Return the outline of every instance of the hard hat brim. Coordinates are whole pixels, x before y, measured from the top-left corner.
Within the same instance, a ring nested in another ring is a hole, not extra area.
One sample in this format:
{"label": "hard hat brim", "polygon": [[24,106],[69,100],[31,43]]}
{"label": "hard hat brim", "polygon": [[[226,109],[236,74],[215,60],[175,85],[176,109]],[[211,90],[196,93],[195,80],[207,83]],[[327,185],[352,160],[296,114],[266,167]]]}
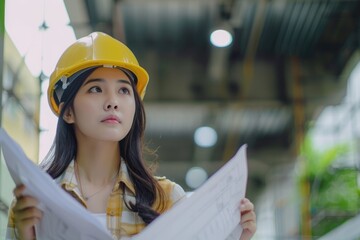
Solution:
{"label": "hard hat brim", "polygon": [[[104,60],[97,60],[93,61],[83,62],[77,66],[73,66],[71,72],[67,71],[67,72],[55,72],[51,75],[50,79],[50,84],[48,88],[48,98],[49,104],[51,108],[55,115],[59,116],[59,107],[55,100],[53,95],[55,86],[58,81],[59,81],[61,77],[66,76],[64,77],[69,77],[77,72],[87,68],[98,66],[104,66],[104,65],[123,68],[128,70],[132,72],[137,78],[136,89],[141,99],[143,99],[145,95],[147,85],[149,81],[149,76],[145,69],[138,65],[133,64],[124,62],[120,62]],[[51,80],[54,76],[61,76],[56,79]]]}

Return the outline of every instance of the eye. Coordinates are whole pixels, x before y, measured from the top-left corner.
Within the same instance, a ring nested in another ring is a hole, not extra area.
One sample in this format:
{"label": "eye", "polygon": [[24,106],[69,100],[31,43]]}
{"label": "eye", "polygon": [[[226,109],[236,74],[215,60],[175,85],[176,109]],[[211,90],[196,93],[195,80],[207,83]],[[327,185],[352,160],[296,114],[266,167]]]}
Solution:
{"label": "eye", "polygon": [[123,88],[120,88],[119,93],[129,95],[131,93],[129,89],[125,87],[121,87]]}
{"label": "eye", "polygon": [[101,88],[97,86],[95,86],[91,87],[88,91],[90,93],[95,93],[102,92]]}

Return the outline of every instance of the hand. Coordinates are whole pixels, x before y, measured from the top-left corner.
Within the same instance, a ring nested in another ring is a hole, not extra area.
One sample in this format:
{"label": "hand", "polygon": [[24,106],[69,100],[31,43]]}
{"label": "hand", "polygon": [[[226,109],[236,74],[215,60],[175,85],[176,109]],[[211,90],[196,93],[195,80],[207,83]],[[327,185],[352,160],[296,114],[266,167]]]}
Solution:
{"label": "hand", "polygon": [[254,205],[246,198],[245,198],[241,200],[240,205],[241,222],[240,223],[243,229],[242,233],[240,237],[240,240],[249,240],[255,234],[256,228],[256,215],[254,211]]}
{"label": "hand", "polygon": [[35,239],[35,233],[34,226],[39,222],[42,217],[42,212],[36,207],[38,202],[35,198],[28,196],[24,196],[23,193],[25,189],[25,185],[20,185],[15,188],[13,192],[16,198],[16,202],[13,208],[14,216],[14,221],[15,227],[17,231],[17,238],[23,240],[31,240]]}

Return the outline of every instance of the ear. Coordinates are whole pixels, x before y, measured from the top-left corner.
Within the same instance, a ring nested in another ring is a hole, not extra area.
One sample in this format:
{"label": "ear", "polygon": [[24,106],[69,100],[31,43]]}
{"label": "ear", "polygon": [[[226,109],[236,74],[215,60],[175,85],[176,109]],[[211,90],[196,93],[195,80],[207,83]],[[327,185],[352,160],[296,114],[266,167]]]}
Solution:
{"label": "ear", "polygon": [[[62,117],[65,122],[69,124],[71,124],[75,122],[74,115],[73,111],[71,107],[67,107],[69,108],[65,109],[64,114]],[[64,105],[63,101],[61,104],[60,102],[59,108],[60,113]]]}

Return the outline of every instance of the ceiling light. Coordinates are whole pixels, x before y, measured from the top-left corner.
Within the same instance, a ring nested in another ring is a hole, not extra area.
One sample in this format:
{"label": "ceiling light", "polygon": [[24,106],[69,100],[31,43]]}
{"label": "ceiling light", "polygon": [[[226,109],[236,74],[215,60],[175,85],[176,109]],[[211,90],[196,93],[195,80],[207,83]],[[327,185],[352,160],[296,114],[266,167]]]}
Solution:
{"label": "ceiling light", "polygon": [[210,36],[210,40],[213,45],[217,47],[226,47],[230,45],[232,43],[233,39],[232,34],[228,31],[223,29],[219,29],[214,31],[213,31]]}
{"label": "ceiling light", "polygon": [[201,147],[210,147],[214,146],[217,141],[217,134],[216,132],[213,128],[209,127],[201,127],[197,129],[196,130],[194,134],[194,140],[197,145]]}
{"label": "ceiling light", "polygon": [[195,189],[202,185],[207,179],[208,178],[208,174],[207,173],[203,168],[199,167],[192,167],[187,171],[185,179],[187,185],[193,189]]}

